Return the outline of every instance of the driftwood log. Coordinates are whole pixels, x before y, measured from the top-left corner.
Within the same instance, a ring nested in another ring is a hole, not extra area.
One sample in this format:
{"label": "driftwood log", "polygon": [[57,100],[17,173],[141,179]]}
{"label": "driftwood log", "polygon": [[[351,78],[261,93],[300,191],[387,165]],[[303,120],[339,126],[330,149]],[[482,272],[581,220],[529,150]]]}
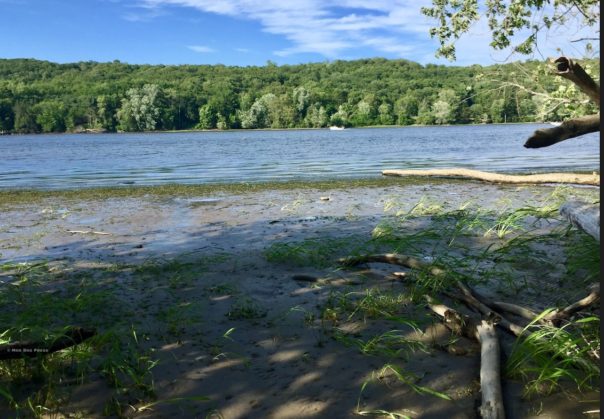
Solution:
{"label": "driftwood log", "polygon": [[492,183],[525,184],[560,183],[600,186],[600,178],[599,174],[550,173],[544,174],[518,175],[510,175],[494,173],[468,169],[432,169],[430,170],[386,170],[382,171],[382,175],[387,176],[408,176],[465,178],[484,181]]}
{"label": "driftwood log", "polygon": [[599,283],[594,283],[589,288],[590,293],[585,297],[578,301],[562,309],[553,311],[543,318],[555,325],[559,324],[562,320],[566,320],[576,313],[590,307],[599,301],[600,285]]}
{"label": "driftwood log", "polygon": [[[510,321],[496,311],[510,313],[521,317],[530,322],[535,321],[539,316],[532,310],[515,304],[492,301],[464,284],[461,280],[455,279],[455,284],[462,294],[453,294],[443,290],[443,294],[456,300],[461,301],[482,314],[482,320],[459,313],[443,304],[438,303],[430,296],[425,296],[429,308],[435,313],[442,318],[444,325],[455,333],[479,341],[481,349],[481,361],[480,378],[482,398],[480,413],[483,418],[496,419],[505,419],[505,414],[501,388],[500,357],[500,348],[495,326],[498,325],[518,337],[525,333],[526,329]],[[446,271],[410,256],[393,253],[355,256],[338,259],[339,263],[344,266],[354,266],[367,263],[384,263],[403,266],[414,269],[421,269],[426,270],[436,276],[445,275]],[[539,320],[541,323],[558,326],[562,320],[568,319],[572,314],[589,307],[599,301],[599,284],[595,284],[589,287],[590,291],[588,296],[562,309],[556,310]]]}
{"label": "driftwood log", "polygon": [[576,201],[568,201],[561,206],[559,210],[560,214],[566,217],[571,223],[584,231],[593,237],[599,242],[600,240],[600,208],[599,204],[593,205],[584,202]]}
{"label": "driftwood log", "polygon": [[484,320],[477,327],[477,334],[481,349],[481,357],[480,378],[482,398],[482,403],[480,408],[480,412],[483,419],[504,419],[505,417],[501,386],[500,363],[500,349],[496,331],[493,323]]}
{"label": "driftwood log", "polygon": [[437,303],[430,297],[426,296],[429,308],[443,319],[445,326],[455,333],[469,338],[479,342],[481,349],[481,357],[480,378],[482,401],[480,411],[482,418],[495,419],[504,419],[505,416],[501,386],[500,361],[500,349],[498,339],[493,322],[489,320],[478,321],[472,317],[461,314],[445,305]]}
{"label": "driftwood log", "polygon": [[72,327],[66,330],[64,334],[60,336],[52,342],[45,342],[23,341],[0,345],[0,360],[17,359],[26,357],[31,358],[40,355],[44,355],[56,352],[78,344],[96,335],[96,330],[91,328]]}
{"label": "driftwood log", "polygon": [[[596,114],[564,121],[561,125],[553,128],[537,130],[525,143],[523,147],[530,148],[535,148],[546,147],[568,139],[599,131],[600,129],[600,114]],[[599,86],[585,71],[580,65],[569,58],[562,56],[553,61],[556,67],[555,74],[572,82],[596,104],[600,108],[600,97]]]}

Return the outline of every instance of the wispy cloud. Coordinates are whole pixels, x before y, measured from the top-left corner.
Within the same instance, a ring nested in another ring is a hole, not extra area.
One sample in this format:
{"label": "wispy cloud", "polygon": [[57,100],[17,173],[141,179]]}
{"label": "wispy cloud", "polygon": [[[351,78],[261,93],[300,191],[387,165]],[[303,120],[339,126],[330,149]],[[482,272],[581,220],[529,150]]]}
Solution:
{"label": "wispy cloud", "polygon": [[[222,15],[240,19],[248,19],[260,22],[264,31],[268,33],[283,36],[292,43],[291,47],[273,52],[277,55],[282,56],[300,53],[317,53],[330,58],[335,58],[361,45],[371,48],[375,51],[402,56],[417,47],[413,41],[419,35],[426,37],[429,27],[425,18],[418,13],[421,5],[428,4],[428,0],[376,0],[372,1],[350,0],[339,1],[333,0],[225,0],[221,1],[207,0],[142,0],[145,7],[161,8],[165,6],[181,6],[194,8],[203,12]],[[414,9],[414,13],[407,12]]]}
{"label": "wispy cloud", "polygon": [[233,49],[237,52],[244,53],[250,53],[251,51],[250,49],[246,48],[235,48]]}
{"label": "wispy cloud", "polygon": [[[285,37],[292,45],[273,53],[279,57],[302,53],[317,53],[329,58],[341,58],[349,55],[362,47],[366,48],[368,53],[415,59],[421,62],[434,62],[434,52],[437,47],[436,42],[429,38],[429,28],[436,24],[420,13],[421,7],[432,5],[430,0],[226,0],[138,0],[147,12],[162,10],[167,6],[176,6],[193,8],[205,13],[210,13],[259,22],[264,32]],[[466,38],[462,38],[458,52],[458,63],[484,63],[493,62],[494,54],[498,57],[509,56],[509,51],[495,54],[489,46],[490,34],[482,20]],[[203,47],[198,49],[190,48],[198,52],[212,52]],[[556,49],[547,49],[546,55]]]}
{"label": "wispy cloud", "polygon": [[215,51],[215,50],[207,46],[199,45],[189,45],[191,46],[187,46],[187,48],[195,52],[202,53],[211,53]]}

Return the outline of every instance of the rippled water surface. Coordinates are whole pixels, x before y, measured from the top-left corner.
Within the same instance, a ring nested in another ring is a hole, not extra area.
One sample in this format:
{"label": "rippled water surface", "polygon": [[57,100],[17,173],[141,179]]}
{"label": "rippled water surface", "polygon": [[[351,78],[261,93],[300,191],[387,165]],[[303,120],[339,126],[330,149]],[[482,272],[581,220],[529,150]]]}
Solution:
{"label": "rippled water surface", "polygon": [[385,169],[461,167],[500,172],[531,172],[585,170],[599,170],[599,135],[592,134],[542,149],[524,149],[523,144],[534,130],[548,125],[520,124],[466,126],[351,129],[341,131],[319,130],[194,132],[185,133],[20,135],[0,137],[0,188],[30,187],[46,189],[121,185],[125,184],[146,185],[172,183],[212,183],[277,181],[295,179],[322,179],[376,177]]}

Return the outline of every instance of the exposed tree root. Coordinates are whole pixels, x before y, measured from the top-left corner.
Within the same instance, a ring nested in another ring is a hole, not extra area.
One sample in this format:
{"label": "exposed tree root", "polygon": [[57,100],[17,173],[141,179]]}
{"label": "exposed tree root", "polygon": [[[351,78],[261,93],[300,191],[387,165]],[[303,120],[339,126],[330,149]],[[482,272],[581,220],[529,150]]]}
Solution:
{"label": "exposed tree root", "polygon": [[599,174],[593,174],[555,173],[524,175],[508,175],[461,168],[459,169],[442,169],[420,170],[385,170],[381,173],[386,176],[415,176],[438,177],[458,177],[484,181],[494,183],[525,184],[563,183],[600,186],[600,178]]}

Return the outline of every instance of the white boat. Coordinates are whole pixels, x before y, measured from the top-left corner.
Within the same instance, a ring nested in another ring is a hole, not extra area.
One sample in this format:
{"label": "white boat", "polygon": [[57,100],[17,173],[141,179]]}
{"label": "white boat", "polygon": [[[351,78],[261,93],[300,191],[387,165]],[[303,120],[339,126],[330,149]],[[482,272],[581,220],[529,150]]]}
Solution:
{"label": "white boat", "polygon": [[561,122],[549,122],[550,125],[555,126],[559,126],[563,123]]}
{"label": "white boat", "polygon": [[330,126],[329,129],[332,130],[336,131],[337,130],[344,130],[345,128],[346,127]]}

